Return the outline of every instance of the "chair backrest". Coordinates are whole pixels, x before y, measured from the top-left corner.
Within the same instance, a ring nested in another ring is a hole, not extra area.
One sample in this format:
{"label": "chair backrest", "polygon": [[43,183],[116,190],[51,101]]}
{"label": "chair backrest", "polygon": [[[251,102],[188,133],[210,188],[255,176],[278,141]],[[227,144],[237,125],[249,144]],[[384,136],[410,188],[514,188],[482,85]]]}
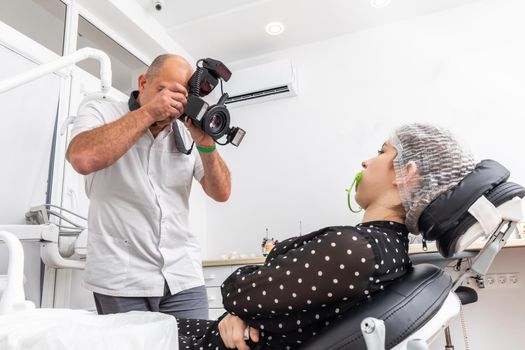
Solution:
{"label": "chair backrest", "polygon": [[441,269],[431,264],[421,264],[416,266],[404,276],[391,284],[385,291],[378,293],[370,301],[365,301],[323,330],[321,334],[302,345],[301,350],[341,350],[345,349],[352,350],[366,350],[366,346],[360,326],[362,320],[369,316],[385,321],[386,333],[385,343],[387,350],[396,345],[427,322],[437,312],[448,295],[452,285],[451,277]]}

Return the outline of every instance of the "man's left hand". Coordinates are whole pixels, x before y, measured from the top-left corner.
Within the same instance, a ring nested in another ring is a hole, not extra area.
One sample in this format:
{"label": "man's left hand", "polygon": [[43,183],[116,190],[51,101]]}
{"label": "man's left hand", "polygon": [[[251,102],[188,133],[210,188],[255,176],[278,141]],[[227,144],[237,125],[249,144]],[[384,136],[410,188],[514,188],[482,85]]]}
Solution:
{"label": "man's left hand", "polygon": [[209,148],[214,146],[215,145],[215,141],[213,138],[197,127],[192,123],[191,119],[187,118],[187,120],[183,122],[188,129],[193,140],[197,146],[204,148]]}

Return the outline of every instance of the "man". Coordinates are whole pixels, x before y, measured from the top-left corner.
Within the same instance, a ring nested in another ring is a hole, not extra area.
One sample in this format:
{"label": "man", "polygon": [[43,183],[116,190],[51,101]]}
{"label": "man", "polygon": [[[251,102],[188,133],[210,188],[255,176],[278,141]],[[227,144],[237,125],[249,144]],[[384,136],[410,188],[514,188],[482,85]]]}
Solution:
{"label": "man", "polygon": [[[73,138],[68,147],[67,158],[75,170],[85,176],[86,193],[90,199],[88,222],[89,231],[87,262],[83,285],[93,292],[98,313],[103,314],[136,310],[165,312],[180,318],[208,319],[208,306],[201,266],[200,248],[196,236],[189,231],[188,202],[193,177],[200,182],[206,194],[217,201],[227,201],[231,190],[230,174],[226,165],[215,148],[215,140],[190,123],[179,120],[186,104],[187,84],[193,71],[188,62],[180,56],[166,54],[156,58],[145,74],[138,77],[138,91],[133,92],[129,102],[90,101],[81,107],[73,127]],[[176,141],[182,141],[188,149],[193,139],[197,149],[188,155],[177,151]]]}

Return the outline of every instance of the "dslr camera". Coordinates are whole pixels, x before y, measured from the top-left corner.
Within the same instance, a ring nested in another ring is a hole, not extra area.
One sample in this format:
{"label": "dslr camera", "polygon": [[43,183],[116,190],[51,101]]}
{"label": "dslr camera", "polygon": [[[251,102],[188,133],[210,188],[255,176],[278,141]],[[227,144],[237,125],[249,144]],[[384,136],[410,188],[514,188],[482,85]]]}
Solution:
{"label": "dslr camera", "polygon": [[[202,130],[209,135],[220,144],[223,145],[230,143],[235,146],[239,146],[245,134],[244,130],[238,127],[230,127],[230,115],[225,103],[228,97],[228,93],[222,93],[222,80],[227,81],[231,78],[231,72],[222,62],[209,58],[197,60],[197,69],[188,81],[189,89],[186,106],[181,117],[190,119],[194,125]],[[221,83],[221,91],[222,95],[216,104],[211,106],[201,98],[209,94],[216,87],[219,82]],[[227,140],[223,143],[217,141],[225,135]]]}

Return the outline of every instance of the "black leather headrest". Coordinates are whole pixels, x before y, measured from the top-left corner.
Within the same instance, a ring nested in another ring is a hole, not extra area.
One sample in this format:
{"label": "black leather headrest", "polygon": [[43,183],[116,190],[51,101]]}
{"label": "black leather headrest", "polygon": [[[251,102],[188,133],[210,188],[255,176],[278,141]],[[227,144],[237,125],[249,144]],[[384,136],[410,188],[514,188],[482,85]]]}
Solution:
{"label": "black leather headrest", "polygon": [[[458,224],[449,230],[436,241],[437,248],[441,255],[445,257],[452,257],[456,252],[456,244],[459,238],[473,225],[478,221],[468,212],[460,218]],[[518,197],[523,198],[525,195],[525,190],[522,186],[512,182],[503,182],[484,195],[493,205],[497,207],[513,198]]]}
{"label": "black leather headrest", "polygon": [[438,196],[422,213],[419,219],[418,225],[423,238],[430,241],[437,240],[444,235],[451,229],[459,224],[460,219],[467,213],[472,204],[481,196],[489,192],[498,185],[506,181],[510,175],[509,171],[499,163],[493,160],[484,160],[477,164],[474,170],[468,175],[456,186]]}
{"label": "black leather headrest", "polygon": [[438,196],[421,214],[418,224],[424,239],[431,241],[436,240],[438,251],[447,258],[453,255],[457,240],[462,235],[477,221],[468,211],[472,204],[483,195],[496,207],[513,198],[525,196],[525,189],[520,185],[506,181],[511,174],[504,166],[493,160],[484,160],[476,165],[475,169],[456,186]]}

